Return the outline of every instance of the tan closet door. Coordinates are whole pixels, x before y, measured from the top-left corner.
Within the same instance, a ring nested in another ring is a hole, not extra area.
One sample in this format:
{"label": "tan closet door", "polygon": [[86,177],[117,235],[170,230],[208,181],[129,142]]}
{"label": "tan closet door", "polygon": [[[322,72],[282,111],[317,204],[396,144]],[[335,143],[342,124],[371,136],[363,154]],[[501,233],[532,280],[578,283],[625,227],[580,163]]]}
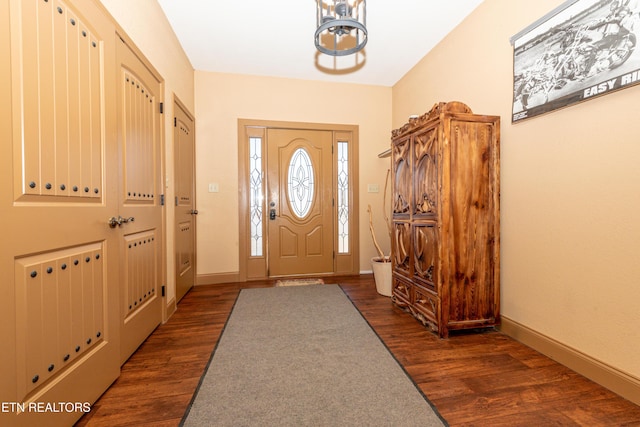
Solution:
{"label": "tan closet door", "polygon": [[0,217],[4,226],[0,251],[0,402],[15,402],[26,405],[0,412],[0,425],[72,425],[82,414],[81,410],[49,412],[31,410],[29,405],[65,402],[94,402],[119,375],[118,276],[118,234],[107,225],[107,219],[118,212],[117,193],[117,168],[115,121],[115,28],[92,2],[77,2],[81,9],[58,0],[44,1],[0,0],[0,156]]}
{"label": "tan closet door", "polygon": [[268,254],[269,276],[301,275],[333,272],[333,213],[332,156],[332,131],[269,129],[267,135],[268,152],[267,167],[268,173],[267,210],[268,232]]}
{"label": "tan closet door", "polygon": [[160,111],[161,85],[154,75],[125,43],[118,39],[117,43],[118,75],[118,135],[121,177],[119,189],[119,208],[120,224],[115,227],[119,234],[121,269],[120,285],[121,289],[121,362],[125,361],[149,335],[161,321],[162,240],[161,173],[161,116]]}
{"label": "tan closet door", "polygon": [[175,204],[175,230],[176,266],[176,301],[180,300],[195,283],[196,241],[196,219],[197,211],[195,207],[195,137],[194,120],[186,111],[180,102],[174,102],[175,115],[174,122],[174,147],[176,199]]}

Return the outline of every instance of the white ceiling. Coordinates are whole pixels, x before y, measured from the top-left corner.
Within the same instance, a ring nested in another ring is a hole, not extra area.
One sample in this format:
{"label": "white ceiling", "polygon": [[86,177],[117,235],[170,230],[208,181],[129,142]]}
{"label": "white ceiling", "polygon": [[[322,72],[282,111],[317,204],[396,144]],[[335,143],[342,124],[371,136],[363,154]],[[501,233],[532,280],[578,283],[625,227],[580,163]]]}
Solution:
{"label": "white ceiling", "polygon": [[[481,0],[368,0],[367,5],[368,42],[362,53],[336,58],[319,53],[314,44],[316,9],[315,0],[158,0],[195,70],[243,74],[392,86],[483,1]],[[336,71],[351,68],[349,72]]]}

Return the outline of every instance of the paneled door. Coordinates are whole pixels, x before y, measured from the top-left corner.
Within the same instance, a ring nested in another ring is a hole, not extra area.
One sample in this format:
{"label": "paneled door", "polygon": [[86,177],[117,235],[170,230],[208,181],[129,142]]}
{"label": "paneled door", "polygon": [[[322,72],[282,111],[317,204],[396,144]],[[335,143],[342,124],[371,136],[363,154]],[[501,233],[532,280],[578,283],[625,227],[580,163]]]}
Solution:
{"label": "paneled door", "polygon": [[333,235],[334,231],[333,211],[332,132],[320,130],[276,129],[267,129],[267,171],[268,177],[267,184],[268,260],[269,275],[273,277],[282,276],[330,273],[334,271]]}
{"label": "paneled door", "polygon": [[186,110],[182,103],[175,101],[174,106],[175,117],[174,122],[174,149],[176,198],[175,203],[175,241],[176,263],[176,303],[182,298],[195,283],[196,241],[196,216],[198,212],[195,208],[195,130],[194,119]]}
{"label": "paneled door", "polygon": [[[0,217],[4,226],[0,254],[0,400],[3,404],[0,420],[2,426],[71,425],[89,408],[74,406],[73,402],[94,402],[119,375],[120,360],[118,231],[108,227],[108,219],[118,213],[117,189],[118,185],[115,104],[115,27],[93,2],[0,0],[0,164]],[[60,402],[69,402],[71,406],[62,407]]]}
{"label": "paneled door", "polygon": [[162,320],[161,290],[162,272],[162,215],[161,194],[162,188],[161,151],[161,84],[154,74],[123,40],[117,40],[118,86],[117,94],[118,112],[118,141],[121,178],[118,192],[119,214],[110,225],[118,232],[120,252],[121,358],[123,364]]}

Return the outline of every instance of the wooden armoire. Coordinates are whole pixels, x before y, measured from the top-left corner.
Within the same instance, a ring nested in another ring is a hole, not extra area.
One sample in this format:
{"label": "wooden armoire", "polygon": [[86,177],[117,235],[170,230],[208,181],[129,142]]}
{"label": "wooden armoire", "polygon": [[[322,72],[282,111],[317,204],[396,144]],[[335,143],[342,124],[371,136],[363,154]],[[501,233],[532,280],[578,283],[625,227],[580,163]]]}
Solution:
{"label": "wooden armoire", "polygon": [[408,123],[392,132],[392,206],[393,228],[392,238],[393,278],[392,301],[444,338],[448,337],[449,331],[492,327],[499,324],[499,195],[499,117],[473,114],[470,108],[461,102],[437,103],[429,112],[419,117],[411,117]]}

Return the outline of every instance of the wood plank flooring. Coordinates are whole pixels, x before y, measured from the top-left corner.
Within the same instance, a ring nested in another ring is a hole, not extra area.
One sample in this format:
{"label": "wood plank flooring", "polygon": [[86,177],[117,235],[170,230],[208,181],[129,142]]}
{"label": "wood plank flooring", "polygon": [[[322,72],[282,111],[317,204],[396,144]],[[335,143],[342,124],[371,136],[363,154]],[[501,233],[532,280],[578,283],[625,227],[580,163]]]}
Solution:
{"label": "wood plank flooring", "polygon": [[[640,407],[624,399],[529,348],[496,331],[451,336],[448,340],[440,340],[410,316],[392,305],[389,298],[377,295],[371,274],[361,276],[333,278],[330,282],[339,283],[347,294],[405,369],[451,426],[640,426]],[[274,281],[260,281],[194,287],[181,301],[175,314],[155,331],[123,366],[121,376],[93,406],[91,411],[78,421],[77,426],[178,426],[189,403],[241,288],[273,286]]]}

